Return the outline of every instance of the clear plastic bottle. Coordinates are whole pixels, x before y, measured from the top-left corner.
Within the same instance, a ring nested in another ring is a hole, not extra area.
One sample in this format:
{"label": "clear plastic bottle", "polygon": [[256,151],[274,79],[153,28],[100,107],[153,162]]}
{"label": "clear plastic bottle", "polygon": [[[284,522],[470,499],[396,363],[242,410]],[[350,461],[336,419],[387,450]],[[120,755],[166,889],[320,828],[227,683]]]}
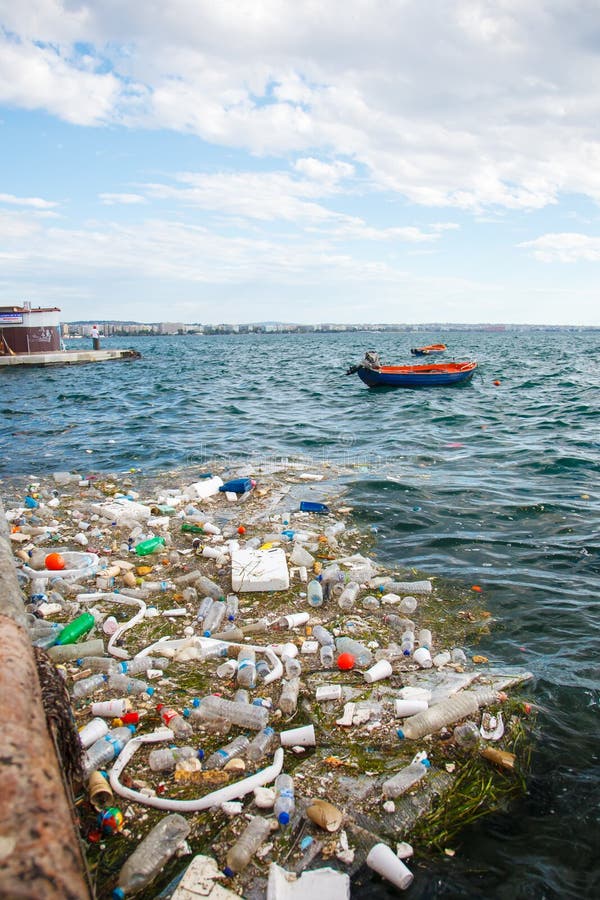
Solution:
{"label": "clear plastic bottle", "polygon": [[393,592],[399,594],[416,594],[428,594],[432,592],[432,586],[431,582],[427,580],[412,582],[405,582],[389,581],[384,584],[384,590],[387,592]]}
{"label": "clear plastic bottle", "polygon": [[117,661],[113,658],[91,656],[87,656],[76,660],[82,669],[88,669],[93,672],[101,672],[106,674],[113,673],[117,673],[119,670]]}
{"label": "clear plastic bottle", "polygon": [[408,630],[414,630],[416,624],[411,620],[393,613],[385,614],[383,622],[395,631],[402,633]]}
{"label": "clear plastic bottle", "polygon": [[468,721],[455,727],[453,731],[454,739],[457,745],[467,750],[475,749],[480,744],[480,734],[479,729],[473,721]]}
{"label": "clear plastic bottle", "polygon": [[211,597],[215,600],[220,600],[224,599],[223,591],[220,586],[203,575],[200,575],[194,580],[197,587],[202,593]]}
{"label": "clear plastic bottle", "polygon": [[345,578],[344,574],[337,564],[330,565],[322,573],[321,578],[321,582],[323,590],[324,599],[328,599],[335,593],[336,587],[340,588],[344,585]]}
{"label": "clear plastic bottle", "polygon": [[498,692],[491,688],[487,688],[476,691],[464,691],[431,706],[426,710],[404,720],[402,728],[397,733],[399,737],[411,740],[416,740],[433,733],[445,726],[452,724],[475,714],[480,706],[490,705],[498,701],[499,697]]}
{"label": "clear plastic bottle", "polygon": [[326,628],[319,624],[316,624],[312,630],[312,636],[318,641],[321,646],[329,645],[334,646],[334,636]]}
{"label": "clear plastic bottle", "polygon": [[281,617],[270,625],[271,630],[277,632],[287,631],[306,623],[309,619],[309,613],[296,613],[292,614],[288,614]]}
{"label": "clear plastic bottle", "polygon": [[243,647],[239,652],[237,659],[238,665],[236,676],[238,685],[251,689],[255,687],[256,677],[255,652],[253,648],[249,647]]}
{"label": "clear plastic bottle", "polygon": [[145,682],[139,679],[131,678],[125,674],[118,674],[114,673],[109,675],[108,685],[109,690],[131,695],[136,695],[145,693],[149,696],[154,695],[154,688],[150,686]]}
{"label": "clear plastic bottle", "polygon": [[241,688],[236,691],[233,698],[233,702],[240,704],[250,704],[250,698],[248,690]]}
{"label": "clear plastic bottle", "polygon": [[226,616],[226,603],[222,600],[217,600],[212,605],[202,623],[205,637],[210,637],[212,633],[217,632],[219,629]]}
{"label": "clear plastic bottle", "polygon": [[104,642],[100,639],[95,639],[85,642],[72,644],[60,645],[56,643],[48,649],[48,654],[55,663],[65,662],[71,660],[75,660],[84,656],[101,656],[104,652]]}
{"label": "clear plastic bottle", "polygon": [[238,614],[239,608],[239,599],[237,595],[233,594],[228,594],[226,602],[226,617],[229,622],[234,622]]}
{"label": "clear plastic bottle", "polygon": [[401,642],[401,651],[404,656],[411,656],[414,651],[414,631],[410,630],[406,630],[402,635]]}
{"label": "clear plastic bottle", "polygon": [[429,764],[428,760],[414,761],[404,767],[391,778],[386,780],[382,786],[383,796],[387,799],[392,799],[398,797],[420,781],[427,773],[429,769]]}
{"label": "clear plastic bottle", "polygon": [[178,761],[186,759],[199,758],[198,749],[191,747],[170,747],[166,748],[162,748],[151,751],[148,758],[148,762],[151,770],[155,772],[171,772],[175,770]]}
{"label": "clear plastic bottle", "polygon": [[296,657],[285,655],[282,658],[284,666],[285,672],[287,678],[294,678],[300,676],[302,672],[302,666],[300,660]]}
{"label": "clear plastic bottle", "polygon": [[182,715],[175,710],[167,707],[162,704],[158,704],[156,708],[164,725],[172,731],[177,738],[185,739],[191,736],[193,732],[192,726],[186,720]]}
{"label": "clear plastic bottle", "polygon": [[114,900],[119,900],[140,891],[153,881],[189,835],[190,826],[183,816],[175,813],[165,817],[152,829],[127,860],[120,871],[117,887],[113,893]]}
{"label": "clear plastic bottle", "polygon": [[132,676],[153,669],[157,669],[161,670],[168,667],[170,660],[164,657],[134,657],[133,659],[116,663],[116,671],[125,674]]}
{"label": "clear plastic bottle", "polygon": [[267,726],[255,735],[248,747],[247,754],[248,761],[255,763],[261,760],[269,751],[275,743],[275,733],[273,728]]}
{"label": "clear plastic bottle", "polygon": [[410,596],[405,596],[401,601],[398,607],[400,613],[410,615],[416,610],[418,603],[417,598]]}
{"label": "clear plastic bottle", "polygon": [[336,638],[336,647],[339,653],[349,653],[353,655],[357,667],[362,668],[364,667],[369,668],[373,661],[373,654],[365,645],[353,639],[346,636]]}
{"label": "clear plastic bottle", "polygon": [[289,774],[281,773],[275,780],[275,801],[273,811],[280,825],[287,825],[295,810],[294,783],[293,779]]}
{"label": "clear plastic bottle", "polygon": [[108,764],[119,754],[125,745],[131,738],[135,730],[135,726],[129,725],[112,729],[105,735],[90,746],[86,753],[83,764],[85,776],[88,776],[91,772]]}
{"label": "clear plastic bottle", "polygon": [[71,694],[73,699],[78,699],[89,696],[101,688],[105,687],[108,679],[108,675],[101,673],[97,673],[76,682],[73,686]]}
{"label": "clear plastic bottle", "polygon": [[430,629],[420,629],[417,638],[419,646],[431,650],[432,644],[432,635]]}
{"label": "clear plastic bottle", "polygon": [[204,621],[214,602],[213,598],[209,596],[205,596],[202,600],[199,605],[196,618],[198,623],[201,625]]}
{"label": "clear plastic bottle", "polygon": [[220,748],[208,757],[204,766],[208,770],[223,768],[230,759],[243,756],[248,749],[250,741],[245,735],[240,735],[228,744]]}
{"label": "clear plastic bottle", "polygon": [[320,647],[319,653],[321,665],[325,668],[332,668],[334,661],[334,646],[329,644],[325,644]]}
{"label": "clear plastic bottle", "polygon": [[287,681],[284,681],[279,700],[279,707],[285,715],[291,715],[296,711],[298,698],[300,687],[300,680],[297,676]]}
{"label": "clear plastic bottle", "polygon": [[347,611],[353,608],[356,600],[360,591],[360,587],[358,583],[354,581],[350,581],[344,588],[338,599],[338,604],[341,609]]}
{"label": "clear plastic bottle", "polygon": [[236,842],[227,853],[226,861],[225,874],[230,877],[244,870],[254,855],[267,838],[271,832],[271,823],[263,817],[255,816],[249,823]]}
{"label": "clear plastic bottle", "polygon": [[194,708],[191,713],[190,718],[194,721],[208,721],[222,718],[240,727],[255,730],[263,729],[267,724],[269,716],[268,709],[250,704],[240,704],[214,695],[210,695],[194,702]]}
{"label": "clear plastic bottle", "polygon": [[380,610],[381,604],[379,599],[373,595],[367,595],[363,597],[361,602],[362,608],[369,612],[375,613]]}
{"label": "clear plastic bottle", "polygon": [[198,599],[198,594],[197,590],[193,585],[189,585],[183,589],[182,594],[182,598],[185,603],[196,603]]}
{"label": "clear plastic bottle", "polygon": [[311,579],[307,586],[307,597],[309,604],[313,607],[320,607],[323,603],[324,598],[323,595],[323,590],[321,582],[316,579]]}

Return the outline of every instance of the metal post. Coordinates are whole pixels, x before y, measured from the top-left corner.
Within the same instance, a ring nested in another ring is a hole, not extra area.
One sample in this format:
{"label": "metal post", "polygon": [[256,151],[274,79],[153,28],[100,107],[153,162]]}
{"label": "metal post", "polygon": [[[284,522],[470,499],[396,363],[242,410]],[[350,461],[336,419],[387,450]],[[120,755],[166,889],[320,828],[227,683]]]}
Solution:
{"label": "metal post", "polygon": [[0,795],[0,897],[22,900],[91,900],[92,896],[86,876],[86,869],[75,826],[72,807],[67,797],[53,741],[48,730],[34,655],[25,625],[26,619],[14,564],[3,506],[0,500],[0,633],[2,637],[2,655],[0,663],[0,708],[2,712],[2,735],[0,739],[1,790]]}

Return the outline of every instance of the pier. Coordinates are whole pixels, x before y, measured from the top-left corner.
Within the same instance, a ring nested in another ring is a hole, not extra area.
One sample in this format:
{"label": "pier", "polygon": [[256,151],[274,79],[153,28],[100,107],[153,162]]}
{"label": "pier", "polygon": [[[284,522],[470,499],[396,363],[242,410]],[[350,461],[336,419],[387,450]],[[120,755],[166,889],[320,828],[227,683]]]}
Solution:
{"label": "pier", "polygon": [[142,358],[138,351],[131,349],[100,349],[102,350],[56,351],[25,353],[19,353],[12,355],[0,355],[0,368],[16,366],[38,366],[71,365],[102,362],[117,360],[129,360]]}

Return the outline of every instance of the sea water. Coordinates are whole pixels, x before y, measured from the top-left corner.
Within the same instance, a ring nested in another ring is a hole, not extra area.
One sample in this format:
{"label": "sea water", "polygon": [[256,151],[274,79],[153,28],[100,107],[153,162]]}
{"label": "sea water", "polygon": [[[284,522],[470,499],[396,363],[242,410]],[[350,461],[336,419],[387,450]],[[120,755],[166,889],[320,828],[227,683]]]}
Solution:
{"label": "sea water", "polygon": [[[492,617],[490,630],[471,651],[487,655],[492,663],[518,665],[535,673],[528,694],[540,709],[527,795],[462,833],[453,858],[437,857],[420,867],[410,894],[415,897],[589,898],[600,895],[599,844],[600,771],[598,737],[600,622],[600,331],[475,332],[190,336],[104,339],[103,347],[132,346],[142,352],[142,360],[60,368],[0,370],[0,478],[0,496],[6,496],[10,477],[70,469],[83,474],[137,469],[145,472],[230,461],[260,464],[282,458],[335,463],[360,526],[374,533],[381,562],[481,587],[483,600]],[[434,341],[445,341],[449,351],[434,361],[476,359],[480,365],[470,385],[424,389],[369,389],[345,370],[375,348],[387,364],[430,362],[411,358],[409,348]],[[392,896],[392,889],[363,869],[354,880],[353,897]]]}

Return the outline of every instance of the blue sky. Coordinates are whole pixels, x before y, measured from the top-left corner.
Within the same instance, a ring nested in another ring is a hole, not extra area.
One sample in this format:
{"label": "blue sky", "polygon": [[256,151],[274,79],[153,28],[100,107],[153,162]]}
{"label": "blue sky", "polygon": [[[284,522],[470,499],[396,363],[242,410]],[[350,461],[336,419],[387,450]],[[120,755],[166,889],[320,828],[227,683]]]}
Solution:
{"label": "blue sky", "polygon": [[0,302],[60,306],[65,320],[97,318],[197,322],[497,322],[599,325],[600,249],[600,5],[592,0],[337,0],[330,2],[271,0],[96,0],[0,0]]}

